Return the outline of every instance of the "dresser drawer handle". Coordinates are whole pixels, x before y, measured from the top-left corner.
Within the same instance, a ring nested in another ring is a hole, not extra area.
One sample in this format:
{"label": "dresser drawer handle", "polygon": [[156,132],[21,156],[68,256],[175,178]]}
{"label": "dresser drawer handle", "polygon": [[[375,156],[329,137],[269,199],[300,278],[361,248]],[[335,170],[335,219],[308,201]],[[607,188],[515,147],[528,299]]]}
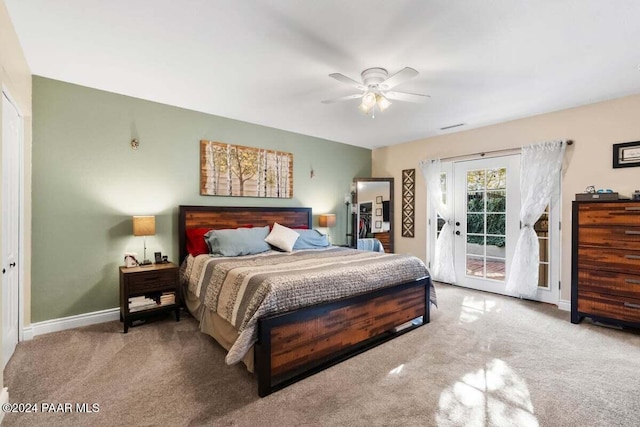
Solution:
{"label": "dresser drawer handle", "polygon": [[634,279],[625,279],[626,284],[627,283],[634,284],[640,284],[640,280]]}
{"label": "dresser drawer handle", "polygon": [[625,255],[626,260],[627,259],[640,260],[640,256],[638,255]]}
{"label": "dresser drawer handle", "polygon": [[625,234],[628,235],[640,235],[640,231],[632,230],[625,230]]}
{"label": "dresser drawer handle", "polygon": [[629,206],[625,207],[625,210],[628,211],[640,211],[640,207],[634,206],[632,207]]}
{"label": "dresser drawer handle", "polygon": [[625,302],[624,303],[624,307],[632,308],[636,309],[640,309],[640,304],[636,304]]}

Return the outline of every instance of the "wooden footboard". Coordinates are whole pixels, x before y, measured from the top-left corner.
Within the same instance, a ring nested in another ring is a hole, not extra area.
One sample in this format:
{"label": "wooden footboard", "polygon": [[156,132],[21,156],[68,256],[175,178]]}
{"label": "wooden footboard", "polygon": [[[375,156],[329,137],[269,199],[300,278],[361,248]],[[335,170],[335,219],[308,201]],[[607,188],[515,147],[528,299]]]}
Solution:
{"label": "wooden footboard", "polygon": [[430,321],[430,308],[429,300],[431,281],[429,276],[419,280],[371,292],[263,318],[258,321],[258,341],[255,346],[255,361],[259,395],[264,396],[402,334]]}

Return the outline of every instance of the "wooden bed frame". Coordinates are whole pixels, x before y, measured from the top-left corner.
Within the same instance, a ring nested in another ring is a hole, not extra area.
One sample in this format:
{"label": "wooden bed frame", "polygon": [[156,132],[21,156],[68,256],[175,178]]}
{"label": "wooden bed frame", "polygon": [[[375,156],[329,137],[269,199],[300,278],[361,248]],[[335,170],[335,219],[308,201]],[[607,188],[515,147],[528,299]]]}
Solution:
{"label": "wooden bed frame", "polygon": [[[254,346],[255,364],[259,395],[263,397],[271,393],[429,322],[431,308],[429,303],[431,280],[428,276],[421,279],[334,301],[318,304],[284,313],[265,317],[258,320],[258,341]],[[291,228],[312,228],[312,208],[188,206],[179,206],[179,231],[180,263],[186,256],[186,228],[233,228],[245,225],[260,226],[271,225],[275,222]]]}

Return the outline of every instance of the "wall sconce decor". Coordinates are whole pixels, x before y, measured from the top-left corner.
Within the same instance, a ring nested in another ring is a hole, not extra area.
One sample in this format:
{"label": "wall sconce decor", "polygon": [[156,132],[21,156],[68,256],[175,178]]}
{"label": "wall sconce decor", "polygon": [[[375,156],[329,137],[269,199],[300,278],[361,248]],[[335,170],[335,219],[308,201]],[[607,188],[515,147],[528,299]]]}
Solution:
{"label": "wall sconce decor", "polygon": [[415,221],[414,217],[415,213],[415,169],[407,169],[402,171],[402,237],[406,237],[413,238],[415,235],[414,231]]}

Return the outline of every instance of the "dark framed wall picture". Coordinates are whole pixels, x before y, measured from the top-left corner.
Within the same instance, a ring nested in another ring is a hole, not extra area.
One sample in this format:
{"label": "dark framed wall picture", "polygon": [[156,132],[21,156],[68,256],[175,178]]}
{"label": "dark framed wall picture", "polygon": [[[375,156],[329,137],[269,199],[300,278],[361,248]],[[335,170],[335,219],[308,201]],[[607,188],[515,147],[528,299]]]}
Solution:
{"label": "dark framed wall picture", "polygon": [[375,212],[375,215],[378,216],[382,216],[382,210],[381,208],[377,208]]}
{"label": "dark framed wall picture", "polygon": [[376,204],[382,204],[383,200],[383,197],[381,196],[376,196]]}
{"label": "dark framed wall picture", "polygon": [[625,143],[613,144],[613,168],[634,167],[640,166],[640,141],[633,142],[629,142]]}
{"label": "dark framed wall picture", "polygon": [[380,229],[382,226],[382,222],[380,221],[375,221],[375,225],[374,223],[376,229]]}

